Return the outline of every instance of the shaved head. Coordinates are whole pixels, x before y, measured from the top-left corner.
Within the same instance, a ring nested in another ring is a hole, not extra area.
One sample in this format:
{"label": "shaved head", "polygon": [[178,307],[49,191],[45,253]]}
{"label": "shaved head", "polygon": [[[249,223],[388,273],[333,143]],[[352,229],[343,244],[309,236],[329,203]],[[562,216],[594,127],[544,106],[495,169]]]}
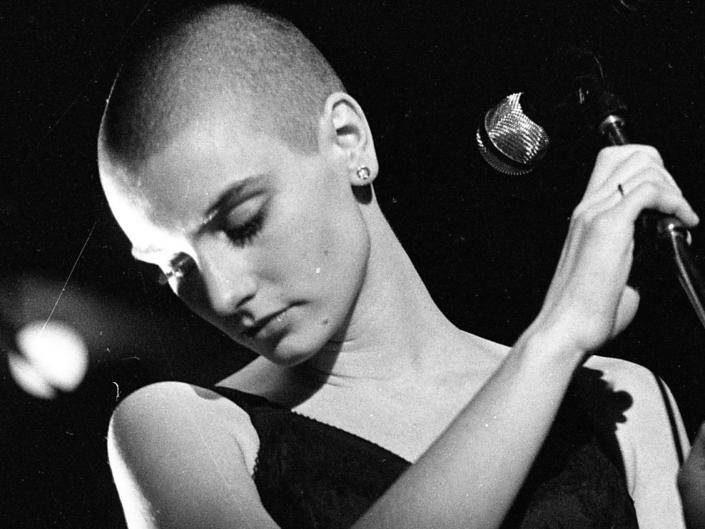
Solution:
{"label": "shaved head", "polygon": [[167,146],[173,138],[188,126],[224,114],[258,132],[264,132],[282,140],[296,150],[307,153],[316,152],[318,126],[326,98],[333,92],[344,90],[343,85],[331,67],[311,42],[289,22],[245,5],[227,4],[187,10],[159,30],[133,58],[123,66],[113,86],[101,127],[101,149],[107,149],[112,159],[131,168],[137,166]]}

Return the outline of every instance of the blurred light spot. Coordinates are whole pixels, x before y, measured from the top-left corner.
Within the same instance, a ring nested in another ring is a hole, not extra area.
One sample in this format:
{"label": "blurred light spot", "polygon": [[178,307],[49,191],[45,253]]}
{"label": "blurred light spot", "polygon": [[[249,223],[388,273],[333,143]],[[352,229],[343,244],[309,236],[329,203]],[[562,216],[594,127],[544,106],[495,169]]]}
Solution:
{"label": "blurred light spot", "polygon": [[21,355],[13,353],[8,356],[10,372],[18,385],[33,396],[47,399],[55,397],[58,390],[65,392],[73,391],[83,381],[88,365],[88,352],[84,341],[74,329],[67,325],[54,321],[45,323],[38,321],[25,325],[18,333],[16,339]]}

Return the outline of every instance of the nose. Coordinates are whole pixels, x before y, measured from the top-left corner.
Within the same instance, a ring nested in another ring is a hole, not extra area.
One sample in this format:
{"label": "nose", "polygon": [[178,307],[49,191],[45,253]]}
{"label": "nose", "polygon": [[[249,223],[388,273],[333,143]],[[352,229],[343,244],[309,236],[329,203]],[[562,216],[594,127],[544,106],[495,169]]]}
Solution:
{"label": "nose", "polygon": [[235,255],[230,248],[223,251],[203,251],[199,256],[200,273],[203,284],[211,309],[219,316],[228,316],[233,314],[249,300],[253,298],[257,291],[257,281],[246,260],[240,255]]}

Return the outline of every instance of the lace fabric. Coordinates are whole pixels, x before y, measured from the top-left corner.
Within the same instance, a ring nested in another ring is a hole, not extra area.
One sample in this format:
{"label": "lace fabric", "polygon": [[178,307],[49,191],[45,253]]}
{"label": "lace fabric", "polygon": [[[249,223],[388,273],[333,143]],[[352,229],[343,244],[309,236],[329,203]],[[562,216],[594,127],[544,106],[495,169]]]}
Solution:
{"label": "lace fabric", "polygon": [[[284,529],[317,529],[350,527],[411,464],[396,454],[355,435],[297,414],[263,398],[222,387],[215,387],[217,392],[236,403],[248,413],[260,439],[260,448],[253,478],[264,506],[276,522]],[[627,490],[616,439],[597,434],[593,423],[580,406],[580,402],[568,394],[543,447],[502,528],[541,529],[632,529],[638,527],[632,500]]]}

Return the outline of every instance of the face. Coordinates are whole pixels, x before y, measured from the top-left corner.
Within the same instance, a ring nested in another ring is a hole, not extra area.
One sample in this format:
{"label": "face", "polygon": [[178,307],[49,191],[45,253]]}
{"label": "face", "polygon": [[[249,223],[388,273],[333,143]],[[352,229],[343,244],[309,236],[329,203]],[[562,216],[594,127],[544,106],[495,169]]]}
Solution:
{"label": "face", "polygon": [[113,213],[133,245],[135,258],[160,266],[172,289],[197,313],[229,335],[232,339],[282,365],[293,365],[311,357],[331,339],[342,340],[364,280],[369,251],[368,232],[346,172],[335,156],[298,154],[278,140],[264,134],[255,134],[236,124],[218,120],[188,128],[165,149],[131,172],[111,161],[107,153],[101,151],[99,159],[102,181]]}

